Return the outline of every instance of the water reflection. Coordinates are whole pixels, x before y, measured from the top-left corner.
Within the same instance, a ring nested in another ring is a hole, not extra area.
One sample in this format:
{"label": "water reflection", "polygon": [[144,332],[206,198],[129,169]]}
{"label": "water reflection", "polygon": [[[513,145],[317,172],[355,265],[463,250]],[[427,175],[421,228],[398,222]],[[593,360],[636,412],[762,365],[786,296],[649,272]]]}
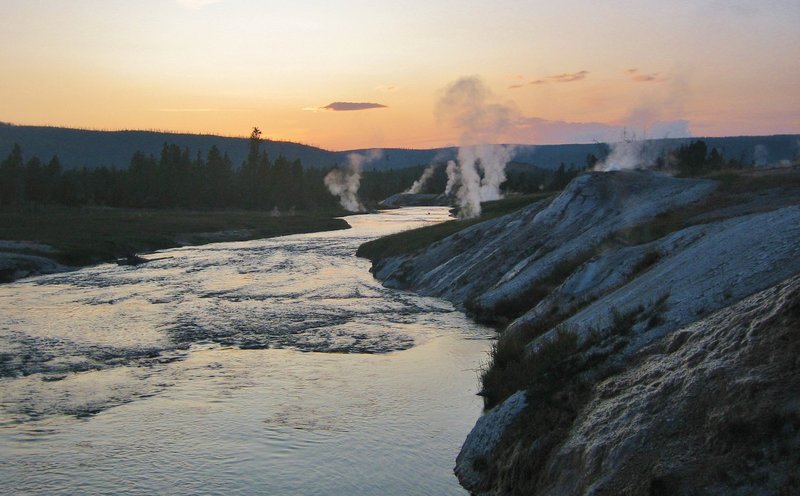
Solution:
{"label": "water reflection", "polygon": [[23,281],[0,288],[0,434],[0,490],[45,494],[103,493],[114,494],[176,493],[191,494],[438,494],[461,493],[450,471],[457,448],[481,409],[475,396],[476,370],[485,355],[487,331],[470,323],[445,302],[380,287],[368,272],[369,263],[354,256],[357,245],[380,235],[445,219],[447,210],[418,208],[349,218],[352,230],[169,250],[172,258],[137,267],[101,266]]}

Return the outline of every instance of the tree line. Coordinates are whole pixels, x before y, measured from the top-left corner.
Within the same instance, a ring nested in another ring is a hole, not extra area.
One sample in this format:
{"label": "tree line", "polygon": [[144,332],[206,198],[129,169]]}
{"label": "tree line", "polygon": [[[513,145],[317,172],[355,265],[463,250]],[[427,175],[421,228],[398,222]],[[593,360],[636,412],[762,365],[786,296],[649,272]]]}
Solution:
{"label": "tree line", "polygon": [[[165,142],[158,156],[137,152],[132,156],[128,169],[102,167],[65,170],[56,155],[46,163],[35,156],[26,160],[18,143],[0,164],[0,205],[55,204],[74,206],[91,205],[134,208],[166,208],[211,209],[227,208],[301,210],[338,207],[338,199],[330,194],[324,185],[323,179],[329,170],[303,166],[299,160],[290,160],[283,156],[272,158],[261,147],[260,132],[256,127],[250,137],[247,158],[236,168],[228,156],[213,145],[205,155]],[[363,174],[360,193],[365,203],[374,204],[388,196],[409,187],[422,171],[421,166],[397,171],[368,171]]]}
{"label": "tree line", "polygon": [[[338,200],[328,192],[323,180],[329,169],[306,167],[298,160],[290,160],[280,155],[273,159],[261,147],[260,131],[255,127],[249,139],[247,158],[236,168],[228,156],[213,145],[206,154],[194,154],[187,148],[165,142],[158,156],[135,152],[127,169],[102,167],[65,170],[55,155],[46,163],[34,156],[26,161],[18,143],[0,164],[0,205],[57,204],[74,206],[91,205],[134,208],[220,209],[225,208],[300,210],[338,208]],[[530,193],[545,190],[560,190],[575,177],[598,162],[597,156],[589,154],[581,167],[562,164],[554,171],[511,162],[507,168],[507,181],[501,186],[505,192]],[[656,159],[653,168],[673,170],[684,176],[695,176],[726,168],[741,168],[742,164],[734,159],[726,160],[716,148],[709,151],[704,141],[698,139]],[[383,199],[407,189],[422,173],[425,166],[383,171],[367,170],[362,173],[359,197],[368,206],[373,206]],[[441,193],[448,181],[441,163],[422,192]]]}

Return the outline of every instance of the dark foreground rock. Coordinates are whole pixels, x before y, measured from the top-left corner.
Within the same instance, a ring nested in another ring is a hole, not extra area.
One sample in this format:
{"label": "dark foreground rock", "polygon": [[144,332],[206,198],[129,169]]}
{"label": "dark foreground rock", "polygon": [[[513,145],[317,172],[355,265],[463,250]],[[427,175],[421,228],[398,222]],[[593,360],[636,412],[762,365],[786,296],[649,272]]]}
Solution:
{"label": "dark foreground rock", "polygon": [[[665,495],[800,494],[800,309],[800,276],[796,276],[682,329],[644,349],[634,357],[630,366],[591,387],[583,407],[555,446],[538,437],[529,420],[537,416],[537,409],[552,409],[541,398],[527,397],[528,406],[512,421],[488,413],[469,436],[455,469],[462,484],[475,494],[642,494]],[[469,450],[474,438],[499,437],[489,455]],[[520,398],[513,396],[495,409],[500,411],[519,404]]]}

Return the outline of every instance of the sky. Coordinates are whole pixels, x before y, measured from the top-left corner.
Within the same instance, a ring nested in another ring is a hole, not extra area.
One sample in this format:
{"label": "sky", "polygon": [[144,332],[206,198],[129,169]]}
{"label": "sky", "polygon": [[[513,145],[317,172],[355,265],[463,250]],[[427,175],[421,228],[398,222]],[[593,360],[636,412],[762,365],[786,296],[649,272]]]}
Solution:
{"label": "sky", "polygon": [[257,125],[265,138],[294,141],[334,150],[383,147],[429,148],[460,144],[465,129],[437,111],[444,96],[460,81],[469,80],[481,86],[484,103],[508,109],[509,121],[486,138],[498,143],[542,144],[620,140],[623,136],[664,137],[800,133],[800,0],[594,0],[497,0],[490,2],[443,0],[292,0],[0,0],[3,18],[0,33],[0,122],[99,129],[143,129],[245,136]]}

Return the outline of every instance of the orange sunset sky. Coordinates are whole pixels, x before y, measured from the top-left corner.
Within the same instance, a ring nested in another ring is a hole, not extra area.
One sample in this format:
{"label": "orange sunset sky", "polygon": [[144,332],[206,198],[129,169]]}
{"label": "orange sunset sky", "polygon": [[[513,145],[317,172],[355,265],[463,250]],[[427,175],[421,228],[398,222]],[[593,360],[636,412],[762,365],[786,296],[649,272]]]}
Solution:
{"label": "orange sunset sky", "polygon": [[297,0],[289,2],[234,0],[1,0],[3,22],[0,31],[0,122],[102,129],[146,129],[245,136],[254,125],[261,128],[264,137],[302,142],[334,150],[377,147],[429,148],[458,143],[461,130],[436,116],[436,103],[450,83],[463,76],[478,76],[492,93],[487,100],[511,108],[512,124],[492,138],[497,142],[540,144],[618,139],[624,130],[649,137],[800,133],[800,0],[590,1],[476,1],[434,0],[376,1]]}

